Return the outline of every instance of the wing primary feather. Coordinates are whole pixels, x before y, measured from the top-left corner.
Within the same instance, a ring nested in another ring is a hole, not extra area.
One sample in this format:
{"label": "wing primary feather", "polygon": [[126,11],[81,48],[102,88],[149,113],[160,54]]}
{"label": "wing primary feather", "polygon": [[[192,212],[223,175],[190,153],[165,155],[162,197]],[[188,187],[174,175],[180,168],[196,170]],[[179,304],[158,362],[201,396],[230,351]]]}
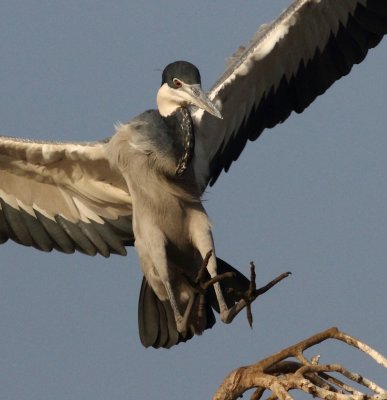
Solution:
{"label": "wing primary feather", "polygon": [[9,228],[9,237],[18,243],[24,245],[29,246],[33,246],[34,242],[29,232],[24,223],[20,214],[20,211],[10,206],[0,197],[0,201],[4,216]]}
{"label": "wing primary feather", "polygon": [[114,253],[122,256],[126,256],[127,252],[124,246],[125,240],[117,235],[113,230],[108,223],[100,224],[95,222],[91,222],[93,227],[99,234],[102,239],[108,246],[111,253]]}
{"label": "wing primary feather", "polygon": [[384,16],[382,15],[386,16],[387,14],[387,3],[386,1],[374,0],[368,0],[367,2],[367,6],[370,10],[374,11],[377,15]]}
{"label": "wing primary feather", "polygon": [[80,221],[76,224],[78,225],[80,229],[90,241],[97,249],[100,254],[105,257],[109,257],[110,253],[108,245],[105,242],[100,236],[98,231],[94,228],[95,226],[90,223],[82,222],[84,221]]}
{"label": "wing primary feather", "polygon": [[21,208],[20,213],[22,218],[34,242],[33,246],[43,251],[48,252],[52,251],[54,245],[52,240],[43,227],[37,218],[31,215],[22,209]]}
{"label": "wing primary feather", "polygon": [[363,53],[363,60],[366,55],[368,51],[368,49],[374,47],[379,41],[379,36],[374,34],[370,32],[366,29],[357,21],[355,17],[350,16],[347,24],[347,28],[348,32],[361,49]]}
{"label": "wing primary feather", "polygon": [[9,235],[10,230],[8,224],[6,220],[0,202],[0,243],[4,243],[8,240],[10,236]]}
{"label": "wing primary feather", "polygon": [[61,225],[46,217],[38,211],[34,210],[35,214],[37,218],[53,241],[53,247],[57,250],[63,252],[67,254],[71,254],[75,252],[75,247],[73,241],[69,237],[65,231],[61,226]]}
{"label": "wing primary feather", "polygon": [[[349,73],[351,69],[353,64],[345,56],[340,46],[340,42],[345,31],[340,23],[340,27],[337,35],[335,37],[332,33],[328,45],[327,50],[330,54],[330,58],[331,62],[335,67],[338,72],[336,79]],[[309,101],[309,105],[313,99]]]}
{"label": "wing primary feather", "polygon": [[374,34],[383,36],[387,30],[387,19],[384,19],[381,14],[378,13],[369,8],[365,8],[363,5],[359,4],[355,12],[354,16],[360,23],[363,27]]}
{"label": "wing primary feather", "polygon": [[132,221],[130,217],[120,217],[114,220],[105,218],[104,217],[104,221],[111,225],[117,232],[121,234],[125,234],[127,238],[133,237],[134,240],[134,238],[132,225]]}
{"label": "wing primary feather", "polygon": [[66,219],[59,215],[54,218],[57,222],[63,229],[72,240],[74,242],[75,246],[79,251],[84,253],[88,255],[94,255],[97,253],[97,249],[93,244],[76,224],[66,220]]}
{"label": "wing primary feather", "polygon": [[345,30],[343,28],[343,34],[338,37],[339,45],[346,53],[348,59],[352,59],[355,64],[359,64],[365,57],[368,51],[368,46],[365,45],[367,34],[363,31],[363,35],[356,34],[355,23],[354,18],[350,17]]}

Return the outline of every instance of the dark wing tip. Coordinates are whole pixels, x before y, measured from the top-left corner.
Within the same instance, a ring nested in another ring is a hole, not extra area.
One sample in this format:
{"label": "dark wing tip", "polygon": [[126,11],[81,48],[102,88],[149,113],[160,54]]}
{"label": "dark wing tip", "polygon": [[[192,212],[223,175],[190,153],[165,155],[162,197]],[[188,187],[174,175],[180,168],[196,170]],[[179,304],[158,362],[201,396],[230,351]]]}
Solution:
{"label": "dark wing tip", "polygon": [[16,208],[8,204],[4,199],[0,197],[0,243],[3,243],[10,239],[21,245],[30,246],[42,251],[49,252],[54,249],[67,254],[71,254],[78,251],[88,255],[92,255],[100,254],[105,257],[109,257],[111,253],[125,256],[127,253],[125,246],[134,244],[134,236],[131,221],[131,216],[122,216],[115,220],[110,220],[106,219],[103,223],[77,221],[79,222],[72,222],[60,215],[56,215],[54,219],[49,218],[36,210],[32,208],[33,215],[21,208]]}
{"label": "dark wing tip", "polygon": [[[225,137],[210,161],[209,185],[213,185],[222,171],[227,171],[233,161],[237,160],[248,140],[255,141],[266,128],[271,128],[287,119],[293,111],[299,113],[303,112],[318,96],[322,94],[336,81],[350,72],[353,66],[363,61],[370,49],[376,46],[387,32],[387,1],[377,0],[368,0],[365,6],[358,2],[353,13],[348,13],[348,17],[345,23],[339,22],[337,33],[333,33],[333,28],[327,25],[331,32],[323,49],[316,42],[314,52],[310,59],[305,63],[302,57],[298,60],[296,72],[287,77],[285,71],[275,84],[265,88],[264,92],[260,93],[241,120],[241,124]],[[293,43],[297,36],[292,37],[291,33],[293,28],[291,27],[281,46],[275,45],[268,56],[281,61],[281,50],[288,40],[291,46],[301,46],[302,42]],[[266,64],[255,61],[250,63],[250,86],[254,86],[256,73],[271,73],[264,68],[271,67],[265,60]],[[232,90],[238,90],[238,81],[233,79],[229,87],[225,87],[220,95],[227,99],[233,99]],[[320,20],[330,22],[321,11]],[[248,78],[244,75],[240,80]],[[263,34],[259,40],[264,40]],[[228,77],[227,72],[223,80]]]}

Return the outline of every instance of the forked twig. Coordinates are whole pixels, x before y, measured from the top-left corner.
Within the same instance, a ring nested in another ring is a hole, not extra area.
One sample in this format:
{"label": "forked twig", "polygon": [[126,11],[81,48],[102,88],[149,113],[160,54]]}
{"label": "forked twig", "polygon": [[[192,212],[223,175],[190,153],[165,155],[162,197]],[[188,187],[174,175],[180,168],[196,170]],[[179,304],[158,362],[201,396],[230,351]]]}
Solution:
{"label": "forked twig", "polygon": [[[219,387],[212,400],[231,400],[236,399],[249,389],[257,388],[250,399],[259,400],[266,391],[271,391],[269,399],[292,400],[292,396],[288,393],[292,390],[299,390],[321,399],[334,400],[387,400],[387,389],[380,386],[371,380],[351,371],[339,364],[318,364],[319,357],[313,357],[310,361],[302,354],[305,350],[322,342],[329,339],[339,340],[363,352],[387,369],[387,360],[384,356],[361,341],[335,328],[330,328],[283,350],[252,365],[239,368],[230,373]],[[353,383],[364,388],[364,391],[354,388]],[[286,360],[295,357],[298,361]],[[336,377],[329,375],[335,373]],[[343,380],[337,376],[342,376]]]}

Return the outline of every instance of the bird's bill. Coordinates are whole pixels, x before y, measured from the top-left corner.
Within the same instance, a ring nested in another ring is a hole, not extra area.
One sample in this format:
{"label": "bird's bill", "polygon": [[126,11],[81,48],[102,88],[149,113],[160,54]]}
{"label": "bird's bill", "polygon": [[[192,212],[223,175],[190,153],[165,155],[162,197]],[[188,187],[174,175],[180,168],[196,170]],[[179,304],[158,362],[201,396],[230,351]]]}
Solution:
{"label": "bird's bill", "polygon": [[188,101],[193,105],[205,111],[218,118],[222,119],[222,115],[216,105],[211,101],[207,95],[202,89],[200,85],[198,84],[191,85],[185,84],[182,88],[185,93],[188,94]]}

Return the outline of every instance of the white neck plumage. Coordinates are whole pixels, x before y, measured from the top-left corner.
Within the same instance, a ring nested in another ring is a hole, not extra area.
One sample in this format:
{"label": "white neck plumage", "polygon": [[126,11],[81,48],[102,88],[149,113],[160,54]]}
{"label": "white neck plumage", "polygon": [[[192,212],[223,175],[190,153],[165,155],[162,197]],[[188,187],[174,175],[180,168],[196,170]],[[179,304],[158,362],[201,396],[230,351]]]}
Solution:
{"label": "white neck plumage", "polygon": [[157,96],[157,104],[159,112],[162,117],[167,117],[173,114],[178,108],[183,106],[186,102],[178,90],[173,89],[165,82],[158,91]]}

